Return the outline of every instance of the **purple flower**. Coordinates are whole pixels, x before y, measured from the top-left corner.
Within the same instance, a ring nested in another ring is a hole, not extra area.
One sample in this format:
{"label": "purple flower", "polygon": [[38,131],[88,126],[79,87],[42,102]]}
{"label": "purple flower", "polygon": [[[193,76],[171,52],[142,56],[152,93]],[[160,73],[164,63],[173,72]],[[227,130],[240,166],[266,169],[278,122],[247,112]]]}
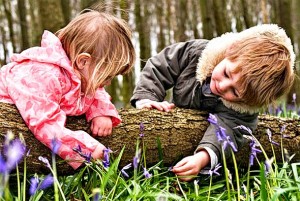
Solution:
{"label": "purple flower", "polygon": [[127,170],[132,167],[132,163],[127,164],[129,165],[124,166],[121,170],[122,175],[128,178],[129,176],[125,170]]}
{"label": "purple flower", "polygon": [[219,176],[221,175],[217,172],[222,166],[219,164],[221,163],[218,163],[213,170],[209,170],[210,177],[211,176],[214,174],[218,175]]}
{"label": "purple flower", "polygon": [[54,181],[54,179],[52,175],[50,174],[46,176],[41,183],[39,187],[39,189],[42,189],[43,190],[53,185]]}
{"label": "purple flower", "polygon": [[216,116],[210,113],[209,112],[209,116],[208,120],[211,124],[216,125],[217,125],[217,120]]}
{"label": "purple flower", "polygon": [[139,157],[135,156],[133,159],[133,165],[134,169],[137,169],[139,161]]}
{"label": "purple flower", "polygon": [[270,172],[272,168],[272,164],[274,160],[274,157],[270,158],[272,159],[267,159],[265,162],[265,172],[266,174],[270,173]]}
{"label": "purple flower", "polygon": [[1,167],[0,168],[2,173],[3,171],[8,173],[15,168],[18,163],[20,162],[23,157],[25,153],[26,149],[25,145],[18,139],[17,139],[10,141],[4,145],[3,151],[3,155],[5,156],[1,156],[0,163]]}
{"label": "purple flower", "polygon": [[50,174],[46,176],[40,184],[39,182],[39,178],[36,176],[32,177],[30,180],[30,184],[29,193],[31,196],[35,194],[37,190],[43,190],[53,185],[54,179],[52,175]]}
{"label": "purple flower", "polygon": [[261,150],[256,148],[257,144],[255,141],[256,140],[251,140],[250,145],[251,150],[250,155],[249,162],[251,167],[252,166],[254,162],[254,158],[257,156],[257,153],[261,153],[262,152]]}
{"label": "purple flower", "polygon": [[295,103],[296,103],[296,93],[293,93],[292,98],[292,102]]}
{"label": "purple flower", "polygon": [[36,192],[38,187],[39,181],[39,179],[35,176],[30,179],[30,184],[29,193],[30,195],[34,195]]}
{"label": "purple flower", "polygon": [[149,173],[145,167],[143,169],[143,175],[146,177],[144,178],[148,178],[147,179],[152,177],[152,174]]}
{"label": "purple flower", "polygon": [[252,134],[252,130],[249,128],[243,125],[241,125],[236,127],[233,129],[238,129],[236,128],[241,129],[246,131],[250,134]]}
{"label": "purple flower", "polygon": [[269,128],[268,130],[267,128],[267,133],[269,141],[273,144],[278,146],[280,144],[272,140],[272,133]]}
{"label": "purple flower", "polygon": [[141,151],[140,148],[134,157],[133,160],[133,165],[134,169],[137,169],[138,167],[138,165],[140,161],[141,153]]}
{"label": "purple flower", "polygon": [[76,146],[78,147],[73,148],[73,152],[74,151],[80,155],[80,156],[84,158],[87,163],[90,163],[92,156],[91,157],[91,152],[87,153],[84,153],[82,150],[80,145]]}
{"label": "purple flower", "polygon": [[58,151],[61,146],[61,142],[56,139],[58,138],[53,138],[51,141],[51,146],[53,153],[58,154]]}
{"label": "purple flower", "polygon": [[97,189],[93,189],[93,201],[99,201],[103,198],[102,197],[100,193],[100,189],[96,188]]}
{"label": "purple flower", "polygon": [[93,197],[93,201],[98,201],[102,199],[102,195],[101,197],[100,192],[96,192]]}
{"label": "purple flower", "polygon": [[6,166],[6,162],[3,156],[1,154],[0,156],[0,173],[5,174],[7,169]]}
{"label": "purple flower", "polygon": [[226,136],[226,138],[223,138],[221,142],[223,141],[223,145],[224,151],[226,149],[228,145],[231,147],[234,152],[237,152],[238,151],[234,143],[231,141],[230,136]]}
{"label": "purple flower", "polygon": [[233,151],[237,152],[237,149],[235,145],[231,140],[230,136],[227,136],[226,132],[226,129],[219,125],[218,124],[216,116],[212,114],[209,114],[209,116],[208,120],[211,124],[215,126],[216,132],[216,136],[218,140],[218,141],[222,143],[224,151],[226,149],[228,145],[232,148]]}
{"label": "purple flower", "polygon": [[140,134],[139,135],[141,138],[144,137],[144,132],[143,134],[144,130],[144,124],[142,123],[140,123]]}
{"label": "purple flower", "polygon": [[104,154],[104,158],[102,162],[104,167],[107,168],[110,166],[109,154],[113,151],[112,150],[108,148],[103,150]]}
{"label": "purple flower", "polygon": [[283,133],[286,129],[286,125],[283,125],[280,130],[280,133]]}
{"label": "purple flower", "polygon": [[47,166],[45,167],[49,167],[47,168],[51,169],[51,166],[48,159],[44,157],[40,156],[37,158]]}

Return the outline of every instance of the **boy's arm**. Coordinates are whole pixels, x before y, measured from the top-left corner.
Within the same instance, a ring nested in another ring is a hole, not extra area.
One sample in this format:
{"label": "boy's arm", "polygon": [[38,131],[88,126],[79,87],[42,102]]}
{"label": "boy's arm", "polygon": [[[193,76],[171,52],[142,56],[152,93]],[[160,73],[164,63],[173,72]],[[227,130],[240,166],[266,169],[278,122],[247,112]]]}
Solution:
{"label": "boy's arm", "polygon": [[177,79],[181,74],[184,69],[188,66],[190,62],[194,62],[194,69],[191,69],[191,76],[195,77],[195,71],[199,56],[201,52],[199,49],[205,45],[207,41],[201,40],[192,40],[194,41],[183,42],[174,44],[165,48],[159,53],[148,60],[140,75],[139,80],[133,93],[131,100],[131,104],[136,108],[136,101],[143,99],[148,99],[153,101],[162,102],[166,95],[166,91],[176,85]]}
{"label": "boy's arm", "polygon": [[[229,137],[232,144],[237,150],[245,144],[246,140],[242,135],[250,135],[245,129],[235,128],[242,125],[252,130],[252,133],[256,129],[258,120],[257,118],[258,114],[244,114],[236,112],[232,110],[227,111],[214,114],[217,119],[218,125],[225,129],[225,133]],[[215,125],[210,124],[196,150],[196,152],[204,148],[208,148],[212,150],[216,155],[219,162],[221,162],[222,144],[218,140],[216,133],[216,129]],[[229,149],[229,144],[225,150],[224,149],[226,158],[231,157]],[[215,163],[211,165],[216,165]],[[215,167],[210,167],[213,168]]]}
{"label": "boy's arm", "polygon": [[106,116],[111,117],[112,121],[112,123],[114,127],[121,123],[121,119],[119,115],[117,110],[110,100],[111,99],[110,95],[106,92],[104,88],[98,88],[96,91],[95,95],[95,99],[90,107],[85,114],[86,114],[87,121],[91,121],[94,118],[100,116]]}

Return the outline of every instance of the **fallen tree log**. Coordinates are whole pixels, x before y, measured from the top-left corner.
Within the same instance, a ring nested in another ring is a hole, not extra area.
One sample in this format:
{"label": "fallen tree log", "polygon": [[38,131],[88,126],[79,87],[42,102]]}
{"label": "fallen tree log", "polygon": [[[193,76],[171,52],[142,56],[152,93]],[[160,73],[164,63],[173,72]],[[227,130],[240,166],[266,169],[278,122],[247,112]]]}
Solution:
{"label": "fallen tree log", "polygon": [[[207,113],[194,110],[177,108],[169,112],[162,112],[155,110],[122,109],[119,111],[123,121],[119,126],[114,129],[112,136],[98,138],[103,144],[113,150],[115,157],[125,147],[120,166],[122,166],[132,162],[136,149],[136,143],[140,133],[140,123],[144,124],[143,138],[145,146],[147,164],[155,164],[160,161],[159,150],[161,150],[163,163],[170,166],[184,156],[191,155],[201,139],[208,125],[207,118]],[[38,159],[39,155],[51,159],[51,151],[36,139],[24,123],[15,106],[10,104],[0,103],[0,107],[1,115],[0,119],[1,143],[3,145],[4,137],[9,129],[16,135],[22,133],[26,143],[27,149],[30,149],[30,154],[26,158],[27,172],[32,173],[45,173],[50,171]],[[283,147],[287,149],[290,154],[295,154],[293,161],[299,161],[300,157],[300,151],[299,147],[300,137],[300,127],[299,120],[293,119],[284,119],[271,116],[260,115],[258,127],[254,134],[261,144],[269,157],[273,156],[271,144],[265,130],[269,128],[272,133],[272,140],[280,143],[282,139]],[[66,126],[73,130],[84,130],[90,133],[89,126],[83,115],[78,117],[68,117]],[[242,167],[247,167],[249,159],[249,147],[246,146],[236,154],[238,164]],[[71,174],[75,171],[60,159],[57,170],[59,174]],[[282,156],[280,146],[273,145],[277,160],[281,162]],[[285,132],[281,132],[282,126],[285,126]]]}

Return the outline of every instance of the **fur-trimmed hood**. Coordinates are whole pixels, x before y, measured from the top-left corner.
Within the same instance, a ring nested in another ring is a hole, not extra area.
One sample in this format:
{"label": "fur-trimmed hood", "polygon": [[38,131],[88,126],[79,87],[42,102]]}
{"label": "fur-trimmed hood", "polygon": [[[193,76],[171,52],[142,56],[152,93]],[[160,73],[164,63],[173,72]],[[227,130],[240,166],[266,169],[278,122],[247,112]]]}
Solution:
{"label": "fur-trimmed hood", "polygon": [[[204,49],[197,65],[196,79],[202,84],[208,76],[211,76],[213,70],[218,63],[223,60],[226,49],[230,47],[230,45],[237,41],[245,39],[249,37],[257,36],[262,35],[269,36],[275,39],[286,47],[290,53],[291,64],[290,68],[293,70],[294,66],[295,56],[290,38],[288,37],[283,29],[274,24],[264,24],[262,25],[258,25],[245,30],[239,33],[226,33],[209,41],[205,49]],[[255,107],[251,107],[245,104],[229,102],[221,98],[221,99],[225,106],[240,112],[248,112],[250,113],[257,112],[259,108]]]}

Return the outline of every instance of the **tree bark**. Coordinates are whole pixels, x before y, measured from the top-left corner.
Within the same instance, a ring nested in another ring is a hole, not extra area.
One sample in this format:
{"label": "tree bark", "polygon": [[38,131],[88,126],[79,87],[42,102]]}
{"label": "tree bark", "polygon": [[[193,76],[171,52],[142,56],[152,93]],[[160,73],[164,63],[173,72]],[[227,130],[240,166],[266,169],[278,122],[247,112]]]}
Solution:
{"label": "tree bark", "polygon": [[[184,156],[192,155],[203,135],[208,125],[207,118],[207,114],[196,110],[184,109],[177,108],[170,112],[162,112],[155,110],[122,109],[119,111],[123,121],[119,126],[114,129],[112,136],[98,138],[100,142],[114,151],[112,156],[117,157],[124,146],[125,148],[120,165],[122,167],[132,161],[136,150],[136,143],[138,139],[141,139],[140,135],[140,123],[144,123],[143,140],[145,146],[147,165],[154,164],[160,161],[159,152],[159,146],[161,151],[163,162],[166,165],[173,165]],[[1,114],[0,121],[1,143],[8,129],[16,135],[20,133],[24,136],[27,148],[30,152],[26,159],[27,163],[27,172],[34,173],[46,173],[50,171],[38,160],[38,156],[43,156],[51,159],[51,151],[36,139],[24,123],[15,106],[10,104],[0,103],[0,108]],[[279,143],[282,139],[283,147],[287,149],[290,154],[296,154],[293,160],[296,161],[300,159],[299,140],[300,142],[300,131],[299,120],[291,119],[285,119],[264,115],[259,117],[259,122],[258,127],[254,135],[262,145],[270,159],[272,155],[272,148],[265,130],[270,129],[272,133],[272,140]],[[83,115],[78,117],[69,117],[66,126],[73,130],[84,130],[90,133],[89,126]],[[247,167],[249,160],[249,149],[247,145],[235,155],[240,167]],[[58,168],[58,174],[71,174],[75,172],[66,163],[59,159]],[[277,161],[281,161],[281,153],[280,146],[273,145]],[[285,132],[281,132],[282,126],[286,126]],[[259,158],[264,161],[263,154],[259,154]],[[18,167],[22,168],[22,164]],[[286,137],[282,138],[283,134]]]}

